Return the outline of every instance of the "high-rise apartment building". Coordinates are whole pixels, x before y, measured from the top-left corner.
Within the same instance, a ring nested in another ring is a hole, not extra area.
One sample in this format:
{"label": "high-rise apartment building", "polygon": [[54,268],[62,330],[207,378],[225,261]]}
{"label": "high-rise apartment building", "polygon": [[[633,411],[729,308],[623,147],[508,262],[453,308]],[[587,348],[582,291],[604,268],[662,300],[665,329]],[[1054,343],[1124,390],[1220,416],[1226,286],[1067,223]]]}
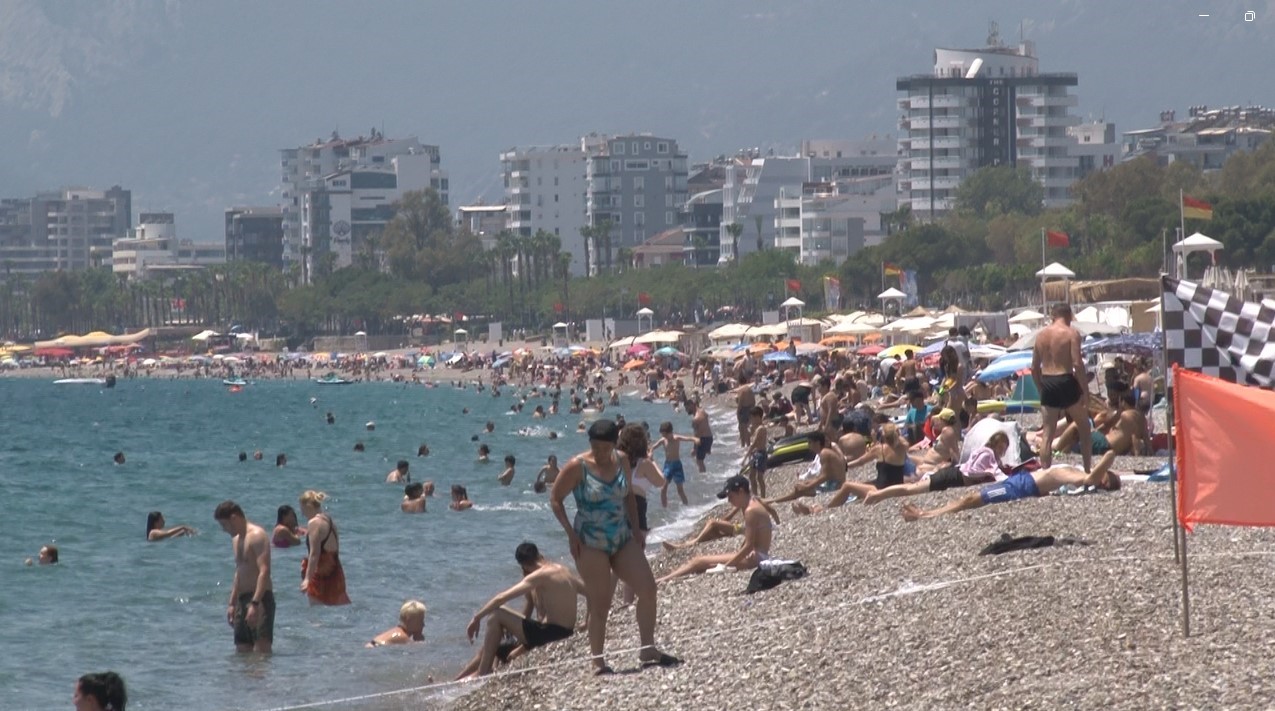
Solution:
{"label": "high-rise apartment building", "polygon": [[519,237],[528,237],[541,230],[559,237],[563,251],[571,253],[571,272],[576,275],[585,274],[585,250],[580,229],[587,225],[586,204],[586,148],[584,141],[579,145],[534,146],[513,148],[499,154],[508,209],[506,228]]}
{"label": "high-rise apartment building", "polygon": [[283,221],[283,210],[279,207],[270,206],[266,207],[235,207],[225,210],[225,249],[227,261],[250,261],[264,263],[280,269],[284,268],[283,253],[284,244]]}
{"label": "high-rise apartment building", "polygon": [[933,73],[899,78],[895,87],[904,94],[898,101],[902,133],[899,144],[901,158],[900,203],[910,204],[914,215],[929,220],[952,209],[957,187],[964,178],[982,167],[1005,165],[1026,166],[1043,188],[1046,207],[1069,203],[1069,188],[1076,179],[1079,161],[1071,149],[1077,141],[1066,130],[1080,122],[1071,112],[1078,100],[1068,89],[1079,85],[1075,73],[1040,73],[1032,42],[1025,41],[1012,48],[1001,44],[994,25],[986,47],[979,49],[935,49]]}
{"label": "high-rise apartment building", "polygon": [[610,255],[590,250],[592,272],[600,264],[616,264],[615,253],[622,249],[631,249],[643,243],[647,238],[679,225],[679,213],[687,199],[688,164],[676,141],[646,134],[602,137],[586,136],[581,141],[586,153],[586,212],[588,225],[597,226],[605,222],[610,224]]}
{"label": "high-rise apartment building", "polygon": [[178,240],[174,214],[169,212],[139,213],[137,228],[129,230],[128,236],[114,241],[112,249],[111,266],[114,274],[133,280],[140,280],[155,276],[170,276],[226,263],[226,248],[220,243],[195,243],[190,240]]}
{"label": "high-rise apartment building", "polygon": [[69,188],[56,192],[41,193],[31,198],[0,200],[0,276],[17,273],[33,274],[45,271],[82,269],[110,264],[113,240],[126,236],[131,224],[131,191],[116,186],[106,190]]}
{"label": "high-rise apartment building", "polygon": [[[307,281],[316,259],[331,261],[325,254],[329,244],[343,242],[350,233],[336,235],[304,233],[306,193],[313,191],[323,192],[337,187],[329,179],[337,172],[398,172],[390,162],[398,156],[424,156],[429,169],[422,174],[421,160],[412,160],[410,182],[394,180],[397,193],[433,187],[446,205],[449,189],[447,175],[441,168],[441,160],[438,146],[423,144],[416,138],[388,139],[374,129],[369,137],[342,139],[334,132],[329,141],[317,140],[310,145],[281,150],[282,192],[284,243],[283,260],[287,263],[301,263]],[[345,250],[338,250],[337,262],[341,263]],[[347,217],[345,226],[353,230],[353,224]],[[320,199],[315,206],[320,211],[323,206]],[[323,219],[316,219],[314,224],[323,225]]]}

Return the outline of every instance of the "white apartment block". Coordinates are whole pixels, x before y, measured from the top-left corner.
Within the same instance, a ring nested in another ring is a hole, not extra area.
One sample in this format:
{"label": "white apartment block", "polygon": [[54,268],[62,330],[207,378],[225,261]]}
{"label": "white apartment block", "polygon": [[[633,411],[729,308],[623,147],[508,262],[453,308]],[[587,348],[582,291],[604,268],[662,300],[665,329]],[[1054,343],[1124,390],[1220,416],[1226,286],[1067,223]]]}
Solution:
{"label": "white apartment block", "polygon": [[430,188],[437,174],[435,157],[429,153],[415,152],[396,155],[383,162],[361,162],[324,176],[317,186],[304,190],[301,196],[300,224],[303,279],[308,282],[317,276],[355,264],[356,259],[375,268],[382,267],[374,240],[394,216],[396,203],[404,193]]}
{"label": "white apartment block", "polygon": [[586,136],[581,141],[586,153],[586,206],[587,224],[596,226],[604,222],[611,223],[610,240],[611,255],[590,253],[592,272],[600,264],[616,264],[615,253],[622,248],[633,249],[651,237],[680,225],[679,213],[687,199],[688,164],[686,155],[680,151],[676,140],[645,134],[630,134],[621,136]]}
{"label": "white apartment block", "polygon": [[587,144],[583,140],[580,145],[559,145],[512,148],[500,154],[501,166],[508,210],[507,229],[521,237],[528,237],[542,230],[559,238],[564,252],[571,254],[571,274],[579,275],[585,274],[585,251],[580,228],[587,226],[586,199],[587,188],[586,169]]}
{"label": "white apartment block", "polygon": [[111,261],[112,272],[132,280],[139,280],[161,275],[171,275],[188,271],[197,270],[226,263],[226,246],[219,243],[197,243],[177,238],[174,215],[166,212],[140,213],[137,227],[129,230],[127,237],[114,240]]}
{"label": "white apartment block", "polygon": [[[862,208],[866,196],[840,193],[836,184],[821,182],[806,183],[797,189],[781,188],[779,196],[775,200],[775,248],[790,250],[802,264],[814,265],[826,260],[839,264],[865,246],[865,216]],[[872,216],[879,222],[879,212]]]}
{"label": "white apartment block", "polygon": [[[781,193],[788,199],[802,194],[803,185],[814,182],[846,184],[839,192],[871,193],[872,197],[858,199],[860,216],[879,226],[878,208],[889,211],[894,209],[894,177],[899,164],[898,143],[887,134],[862,140],[844,140],[824,139],[802,141],[799,156],[761,156],[755,153],[742,153],[734,159],[743,170],[727,170],[723,193],[723,211],[720,230],[721,263],[735,259],[733,243],[728,231],[729,224],[737,223],[743,228],[738,243],[741,257],[762,248],[784,248],[799,251],[798,224],[779,220],[776,213]],[[782,223],[792,229],[786,234],[777,227]],[[873,214],[862,215],[865,210]]]}
{"label": "white apartment block", "polygon": [[1095,121],[1072,126],[1067,129],[1068,135],[1074,138],[1076,142],[1072,149],[1078,160],[1077,173],[1078,180],[1094,172],[1107,170],[1115,166],[1120,160],[1121,144],[1117,141],[1115,124],[1111,122]]}
{"label": "white apartment block", "polygon": [[933,73],[899,78],[895,87],[904,94],[899,100],[901,134],[899,145],[902,162],[899,186],[901,203],[910,204],[915,215],[929,220],[952,209],[956,188],[965,177],[984,166],[1015,165],[1030,167],[1032,177],[1043,185],[1046,207],[1064,205],[1070,201],[1069,188],[1077,177],[1079,158],[1072,152],[1077,140],[1067,132],[1080,121],[1070,113],[1078,98],[1068,91],[1079,83],[1074,73],[1040,73],[1032,42],[1026,41],[1015,47],[1002,46],[993,28],[987,47],[980,49],[935,49]]}
{"label": "white apartment block", "polygon": [[394,157],[421,155],[429,157],[430,168],[427,182],[409,189],[435,188],[446,205],[448,200],[448,178],[442,168],[438,146],[421,144],[417,138],[387,139],[374,129],[369,137],[342,139],[334,132],[329,140],[319,139],[309,145],[281,150],[281,207],[283,211],[284,262],[303,263],[303,271],[309,273],[305,265],[308,253],[315,247],[304,242],[302,229],[304,196],[308,191],[325,188],[327,177],[337,172],[362,169],[385,170]]}

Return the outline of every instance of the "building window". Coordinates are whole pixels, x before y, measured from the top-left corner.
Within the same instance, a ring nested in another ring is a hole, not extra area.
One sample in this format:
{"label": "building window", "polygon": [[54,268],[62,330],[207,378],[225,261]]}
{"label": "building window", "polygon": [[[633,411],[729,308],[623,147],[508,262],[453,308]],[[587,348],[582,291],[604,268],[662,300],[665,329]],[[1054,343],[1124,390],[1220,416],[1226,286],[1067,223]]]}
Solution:
{"label": "building window", "polygon": [[625,152],[625,143],[621,141],[617,141],[613,146],[613,153],[619,155],[623,155]]}
{"label": "building window", "polygon": [[640,227],[644,226],[644,221],[645,213],[639,212],[635,212],[633,216],[633,222],[636,227]]}
{"label": "building window", "polygon": [[610,169],[612,174],[621,172],[623,162],[619,160],[610,160]]}
{"label": "building window", "polygon": [[666,211],[665,216],[665,221],[667,226],[671,226],[675,224],[675,215],[673,211]]}
{"label": "building window", "polygon": [[644,176],[634,176],[633,179],[633,189],[638,192],[644,191]]}
{"label": "building window", "polygon": [[624,169],[631,171],[645,171],[650,169],[650,161],[644,160],[626,160],[624,163]]}
{"label": "building window", "polygon": [[657,153],[663,154],[667,154],[669,151],[668,143],[664,142],[659,142],[657,145]]}
{"label": "building window", "polygon": [[633,141],[631,145],[631,151],[633,155],[637,155],[640,153],[639,144],[637,141]]}
{"label": "building window", "polygon": [[[558,177],[554,177],[554,186],[558,186],[559,184],[559,179]],[[555,167],[556,169],[556,164]]]}
{"label": "building window", "polygon": [[648,151],[651,150],[651,143],[650,141],[646,141],[645,143],[644,141],[644,150]]}
{"label": "building window", "polygon": [[559,202],[559,196],[560,195],[556,194],[554,196],[554,201],[555,203]]}
{"label": "building window", "polygon": [[633,197],[633,206],[636,208],[641,208],[645,207],[644,196],[643,194],[635,194]]}
{"label": "building window", "polygon": [[674,176],[665,176],[664,181],[664,186],[666,191],[670,191],[674,189]]}

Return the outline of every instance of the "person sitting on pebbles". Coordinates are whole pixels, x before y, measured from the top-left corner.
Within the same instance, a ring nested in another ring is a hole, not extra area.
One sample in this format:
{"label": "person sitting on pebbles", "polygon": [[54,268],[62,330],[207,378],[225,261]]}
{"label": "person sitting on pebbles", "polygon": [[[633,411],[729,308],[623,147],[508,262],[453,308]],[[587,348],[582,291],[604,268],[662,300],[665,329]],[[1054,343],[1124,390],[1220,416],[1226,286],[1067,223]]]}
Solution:
{"label": "person sitting on pebbles", "polygon": [[722,491],[718,493],[718,498],[727,500],[730,504],[743,513],[743,542],[739,550],[733,554],[698,556],[656,582],[663,583],[681,577],[704,573],[719,565],[738,570],[756,569],[760,563],[768,558],[773,535],[773,526],[770,513],[762,503],[751,495],[749,481],[746,477],[735,475],[728,479]]}
{"label": "person sitting on pebbles", "polygon": [[[693,538],[677,543],[666,541],[661,542],[664,550],[671,551],[687,549],[706,542],[732,537],[741,534],[744,527],[742,523],[734,521],[735,516],[742,511],[737,508],[733,508],[722,518],[713,518],[706,522],[700,533]],[[769,503],[757,497],[756,499],[765,509],[775,524],[781,523],[778,513]]]}
{"label": "person sitting on pebbles", "polygon": [[[961,498],[935,509],[923,510],[913,504],[904,504],[901,508],[902,517],[909,522],[982,507],[988,504],[1002,503],[1047,495],[1065,486],[1085,486],[1091,477],[1081,469],[1071,466],[1055,466],[1048,469],[1015,473],[1002,481],[984,485],[977,491],[968,492]],[[1121,479],[1116,473],[1110,471],[1103,474],[1097,489],[1114,491],[1121,489]]]}

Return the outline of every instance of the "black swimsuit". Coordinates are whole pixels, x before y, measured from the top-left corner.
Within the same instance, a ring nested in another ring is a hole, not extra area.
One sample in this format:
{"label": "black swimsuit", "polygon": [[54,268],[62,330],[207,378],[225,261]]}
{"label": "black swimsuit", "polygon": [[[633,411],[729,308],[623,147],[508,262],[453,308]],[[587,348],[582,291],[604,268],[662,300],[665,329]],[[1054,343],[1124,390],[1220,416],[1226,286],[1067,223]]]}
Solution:
{"label": "black swimsuit", "polygon": [[904,483],[905,467],[903,464],[893,464],[883,461],[876,462],[877,476],[872,484],[878,489],[883,489],[887,487]]}
{"label": "black swimsuit", "polygon": [[1064,410],[1081,401],[1083,394],[1081,386],[1074,375],[1070,373],[1065,374],[1041,375],[1040,400],[1042,406],[1057,409]]}

